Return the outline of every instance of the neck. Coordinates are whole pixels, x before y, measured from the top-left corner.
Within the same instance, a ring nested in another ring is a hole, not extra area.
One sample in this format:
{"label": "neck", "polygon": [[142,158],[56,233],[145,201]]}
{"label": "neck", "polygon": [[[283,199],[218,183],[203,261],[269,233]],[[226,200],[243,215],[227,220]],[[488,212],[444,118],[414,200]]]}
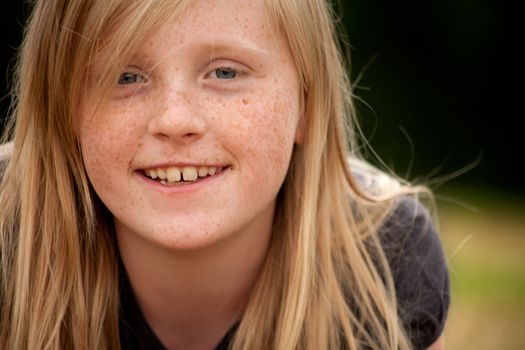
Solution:
{"label": "neck", "polygon": [[271,234],[274,205],[255,222],[239,232],[234,232],[227,237],[206,247],[190,250],[172,250],[148,241],[117,222],[116,227],[118,243],[123,263],[138,303],[149,325],[163,343],[169,348],[199,349],[214,348],[231,326],[241,318],[265,257]]}

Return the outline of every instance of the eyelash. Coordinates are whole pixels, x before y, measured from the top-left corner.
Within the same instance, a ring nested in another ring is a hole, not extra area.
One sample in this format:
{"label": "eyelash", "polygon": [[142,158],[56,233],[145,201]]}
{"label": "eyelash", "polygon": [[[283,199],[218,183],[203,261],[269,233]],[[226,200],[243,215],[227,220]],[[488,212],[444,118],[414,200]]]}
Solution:
{"label": "eyelash", "polygon": [[[215,78],[219,80],[233,80],[244,74],[244,72],[235,68],[226,66],[222,66],[212,70],[208,73],[207,73],[205,77],[208,77],[212,75],[215,75],[214,79]],[[223,74],[223,76],[225,72],[228,73],[233,74],[233,76],[220,78],[218,74]]]}
{"label": "eyelash", "polygon": [[[219,80],[224,80],[226,81],[235,80],[247,73],[243,71],[229,66],[220,66],[209,71],[205,76],[205,78],[213,78]],[[118,77],[117,81],[117,85],[122,88],[136,84],[145,83],[149,81],[144,74],[138,73],[131,71],[125,71]],[[224,77],[224,73],[229,73],[232,75],[229,77]],[[223,75],[222,79],[219,75]],[[132,77],[132,81],[128,80]]]}
{"label": "eyelash", "polygon": [[[147,82],[147,80],[145,76],[139,73],[127,72],[123,72],[119,77],[117,83],[120,86],[125,86],[137,83]],[[131,78],[129,77],[134,77],[136,81],[128,82],[123,82],[124,79]]]}

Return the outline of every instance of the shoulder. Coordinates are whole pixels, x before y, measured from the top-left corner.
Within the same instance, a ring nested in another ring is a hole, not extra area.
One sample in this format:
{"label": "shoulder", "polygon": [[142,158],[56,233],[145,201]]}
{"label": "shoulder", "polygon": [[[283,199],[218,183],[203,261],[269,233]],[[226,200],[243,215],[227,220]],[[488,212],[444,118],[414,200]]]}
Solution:
{"label": "shoulder", "polygon": [[[427,209],[420,203],[418,199],[408,194],[397,199],[391,211],[387,217],[379,231],[380,237],[386,248],[395,249],[404,249],[417,250],[414,252],[421,252],[420,249],[426,250],[427,246],[439,246],[436,248],[441,248],[438,233],[434,223]],[[398,250],[397,253],[402,253]]]}
{"label": "shoulder", "polygon": [[395,286],[399,315],[405,329],[415,349],[426,349],[438,339],[443,330],[450,301],[450,291],[448,271],[445,257],[437,229],[428,211],[415,196],[401,194],[411,191],[404,191],[406,184],[401,180],[378,169],[366,162],[351,156],[348,160],[351,173],[364,192],[378,199],[393,200],[394,204],[380,228],[378,232],[380,242],[390,267]]}
{"label": "shoulder", "polygon": [[356,157],[352,156],[348,158],[348,164],[353,177],[357,180],[357,182],[363,191],[370,195],[377,197],[388,196],[399,192],[402,187],[402,185],[399,180],[373,166],[365,161]]}
{"label": "shoulder", "polygon": [[12,142],[8,142],[6,143],[0,144],[0,162],[6,161],[10,157],[12,150]]}
{"label": "shoulder", "polygon": [[423,349],[431,345],[442,334],[450,301],[449,279],[445,256],[437,230],[428,212],[418,200],[412,197],[406,196],[400,198],[386,220],[379,232],[379,236],[392,271],[397,295],[399,314],[410,337],[416,349]]}
{"label": "shoulder", "polygon": [[0,180],[2,176],[6,166],[11,156],[12,150],[12,142],[7,142],[9,143],[0,144]]}
{"label": "shoulder", "polygon": [[418,273],[424,273],[428,270],[434,268],[442,269],[446,268],[445,258],[438,232],[434,223],[427,209],[415,198],[407,195],[399,198],[390,212],[379,231],[379,237],[385,252],[386,253],[394,273],[401,273],[400,269],[407,268],[418,269]]}
{"label": "shoulder", "polygon": [[11,156],[12,150],[12,142],[7,142],[9,143],[0,144],[0,181],[3,177],[3,175],[8,162]]}

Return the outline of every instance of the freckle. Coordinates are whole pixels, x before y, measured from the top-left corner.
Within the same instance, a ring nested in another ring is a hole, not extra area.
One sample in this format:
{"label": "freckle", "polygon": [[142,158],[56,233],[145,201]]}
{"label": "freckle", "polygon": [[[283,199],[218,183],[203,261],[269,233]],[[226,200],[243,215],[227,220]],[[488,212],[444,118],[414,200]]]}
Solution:
{"label": "freckle", "polygon": [[245,106],[246,105],[249,103],[249,100],[246,98],[242,98],[242,102]]}

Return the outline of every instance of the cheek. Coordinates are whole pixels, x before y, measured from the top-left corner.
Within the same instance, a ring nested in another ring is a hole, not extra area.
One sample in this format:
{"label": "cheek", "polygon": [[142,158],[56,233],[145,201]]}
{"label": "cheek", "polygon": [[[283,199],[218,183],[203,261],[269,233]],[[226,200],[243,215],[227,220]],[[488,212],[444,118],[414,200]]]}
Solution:
{"label": "cheek", "polygon": [[138,111],[128,110],[121,110],[117,108],[108,107],[102,111],[95,113],[88,109],[83,113],[80,131],[80,141],[84,157],[98,163],[109,163],[117,161],[122,162],[128,153],[138,141],[141,129],[140,120],[136,118]]}
{"label": "cheek", "polygon": [[243,111],[241,111],[243,126],[238,129],[243,131],[237,138],[243,142],[238,147],[244,147],[247,156],[257,169],[266,168],[264,172],[270,176],[275,176],[279,179],[284,176],[288,168],[298,119],[298,101],[284,91],[276,90],[275,92],[266,94],[261,93],[254,96],[243,98]]}
{"label": "cheek", "polygon": [[82,115],[82,119],[80,127],[80,141],[84,163],[89,177],[95,187],[98,183],[109,187],[114,185],[115,178],[111,176],[112,172],[126,170],[139,143],[140,137],[138,132],[139,128],[136,121],[131,118],[132,113],[120,113],[114,110],[109,109],[95,114],[88,110]]}

